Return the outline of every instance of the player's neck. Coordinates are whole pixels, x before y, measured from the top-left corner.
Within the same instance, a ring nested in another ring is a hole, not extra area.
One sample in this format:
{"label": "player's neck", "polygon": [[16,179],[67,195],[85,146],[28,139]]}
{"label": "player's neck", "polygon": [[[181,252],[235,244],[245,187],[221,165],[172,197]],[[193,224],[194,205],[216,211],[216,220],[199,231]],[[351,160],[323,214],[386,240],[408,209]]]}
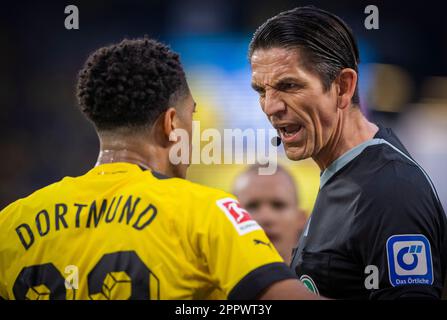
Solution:
{"label": "player's neck", "polygon": [[97,159],[96,166],[103,164],[110,163],[123,162],[135,164],[147,169],[158,172],[167,176],[174,176],[170,169],[168,158],[165,154],[165,150],[149,143],[142,143],[136,140],[129,141],[117,139],[109,139],[101,137],[100,142],[100,151]]}
{"label": "player's neck", "polygon": [[377,126],[367,120],[359,109],[354,108],[342,114],[340,114],[338,123],[331,137],[326,145],[314,159],[322,171],[326,169],[331,163],[356,146],[368,140],[372,139],[378,130]]}

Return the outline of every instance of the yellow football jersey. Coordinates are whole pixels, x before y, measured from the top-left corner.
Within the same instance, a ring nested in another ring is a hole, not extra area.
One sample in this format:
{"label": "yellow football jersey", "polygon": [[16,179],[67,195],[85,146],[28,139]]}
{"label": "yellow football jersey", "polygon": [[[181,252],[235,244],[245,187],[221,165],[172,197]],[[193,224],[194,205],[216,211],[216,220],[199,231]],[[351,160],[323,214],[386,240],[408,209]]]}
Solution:
{"label": "yellow football jersey", "polygon": [[201,299],[254,298],[272,282],[294,277],[260,227],[230,194],[177,178],[168,178],[130,163],[101,164],[80,177],[67,177],[28,196],[13,203],[0,212],[0,297],[7,299]]}

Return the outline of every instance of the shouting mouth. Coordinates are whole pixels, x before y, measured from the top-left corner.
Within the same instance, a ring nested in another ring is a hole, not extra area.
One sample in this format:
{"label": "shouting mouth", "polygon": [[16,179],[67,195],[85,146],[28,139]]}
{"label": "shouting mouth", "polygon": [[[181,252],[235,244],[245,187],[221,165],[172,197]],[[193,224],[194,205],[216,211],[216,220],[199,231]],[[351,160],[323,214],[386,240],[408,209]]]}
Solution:
{"label": "shouting mouth", "polygon": [[298,124],[289,124],[291,125],[278,126],[277,129],[280,135],[281,139],[284,143],[296,141],[303,129],[303,126]]}

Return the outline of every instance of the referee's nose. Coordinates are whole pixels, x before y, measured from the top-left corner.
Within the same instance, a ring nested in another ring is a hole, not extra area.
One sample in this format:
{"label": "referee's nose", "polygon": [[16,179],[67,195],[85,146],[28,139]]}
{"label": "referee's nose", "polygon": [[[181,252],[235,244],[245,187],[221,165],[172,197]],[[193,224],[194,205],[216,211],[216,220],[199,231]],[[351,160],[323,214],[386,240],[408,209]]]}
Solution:
{"label": "referee's nose", "polygon": [[286,105],[282,99],[280,97],[279,93],[273,88],[267,88],[265,93],[265,97],[263,106],[263,110],[264,112],[269,118],[277,114],[286,110]]}

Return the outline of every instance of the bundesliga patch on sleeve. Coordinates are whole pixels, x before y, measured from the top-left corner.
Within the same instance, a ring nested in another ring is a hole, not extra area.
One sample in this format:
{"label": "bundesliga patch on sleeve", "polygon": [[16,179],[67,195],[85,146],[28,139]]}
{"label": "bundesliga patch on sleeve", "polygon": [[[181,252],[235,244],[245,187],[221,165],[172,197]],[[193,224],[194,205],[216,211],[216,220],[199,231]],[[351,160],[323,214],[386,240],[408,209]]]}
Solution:
{"label": "bundesliga patch on sleeve", "polygon": [[389,276],[390,281],[393,286],[417,284],[422,284],[431,285],[433,282],[433,276],[432,257],[430,244],[428,240],[424,235],[418,234],[414,234],[410,235],[394,235],[389,238],[386,245],[388,262]]}
{"label": "bundesliga patch on sleeve", "polygon": [[240,206],[240,205],[235,199],[229,198],[225,198],[216,201],[217,206],[223,211],[234,226],[239,234],[242,235],[249,233],[249,232],[261,229],[261,228],[257,222],[253,220],[248,212]]}

